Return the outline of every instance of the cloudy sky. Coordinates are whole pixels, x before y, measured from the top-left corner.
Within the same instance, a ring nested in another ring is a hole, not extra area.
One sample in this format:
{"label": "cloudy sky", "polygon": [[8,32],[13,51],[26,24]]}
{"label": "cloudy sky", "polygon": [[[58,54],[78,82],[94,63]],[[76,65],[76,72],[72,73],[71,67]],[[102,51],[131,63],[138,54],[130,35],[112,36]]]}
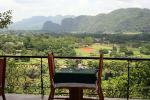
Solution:
{"label": "cloudy sky", "polygon": [[149,8],[150,10],[150,0],[0,0],[0,12],[2,12],[8,10],[13,10],[13,21],[18,21],[24,18],[28,18],[34,16],[47,16],[64,15],[95,15],[101,13],[107,13],[113,10],[121,8],[129,8],[133,7],[144,8]]}

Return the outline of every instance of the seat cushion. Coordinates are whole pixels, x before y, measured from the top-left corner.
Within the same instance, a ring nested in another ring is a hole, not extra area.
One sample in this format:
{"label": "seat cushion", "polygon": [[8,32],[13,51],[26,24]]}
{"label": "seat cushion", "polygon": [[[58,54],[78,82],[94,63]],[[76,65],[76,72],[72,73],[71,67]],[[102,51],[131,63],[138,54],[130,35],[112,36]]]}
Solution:
{"label": "seat cushion", "polygon": [[75,87],[88,88],[96,88],[96,84],[92,84],[78,83],[57,83],[53,86],[56,88],[67,87],[65,88]]}
{"label": "seat cushion", "polygon": [[95,84],[95,83],[97,79],[96,74],[94,73],[71,73],[67,72],[69,73],[65,72],[61,73],[63,72],[59,73],[55,73],[54,79],[54,83],[80,83],[91,84]]}

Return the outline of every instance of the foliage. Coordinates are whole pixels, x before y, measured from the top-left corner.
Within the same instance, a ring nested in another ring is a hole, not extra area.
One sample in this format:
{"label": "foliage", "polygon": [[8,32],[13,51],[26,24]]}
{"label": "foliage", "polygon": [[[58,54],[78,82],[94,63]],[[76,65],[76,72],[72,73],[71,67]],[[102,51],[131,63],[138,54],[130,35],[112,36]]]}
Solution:
{"label": "foliage", "polygon": [[121,45],[120,48],[120,52],[124,52],[128,51],[127,47],[123,45]]}
{"label": "foliage", "polygon": [[104,54],[108,54],[108,52],[109,54],[108,49],[102,49],[102,51]]}
{"label": "foliage", "polygon": [[87,64],[90,68],[98,68],[98,62],[94,61],[88,61]]}
{"label": "foliage", "polygon": [[[67,18],[63,20],[62,21],[61,25],[58,25],[54,23],[51,22],[50,21],[48,25],[46,21],[43,27],[43,30],[48,30],[54,32],[63,32],[88,33],[115,33],[132,32],[142,31],[143,32],[149,32],[150,22],[150,10],[148,9],[132,8],[129,8],[125,9],[119,9],[111,12],[107,14],[101,14],[94,16],[79,16],[72,18]],[[56,29],[58,30],[53,30]]]}
{"label": "foliage", "polygon": [[65,60],[66,66],[69,67],[75,68],[77,65],[78,64],[76,60],[70,59],[69,60]]}
{"label": "foliage", "polygon": [[150,55],[150,44],[147,44],[143,45],[140,49],[140,53],[147,55]]}
{"label": "foliage", "polygon": [[132,86],[130,86],[132,91],[131,92],[131,96],[135,97],[136,95],[141,97],[144,98],[149,98],[150,96],[150,92],[149,88],[150,84],[149,78],[150,80],[150,74],[149,76],[150,72],[149,74],[150,66],[150,62],[148,61],[143,61],[139,62],[136,62],[132,64],[132,68],[130,72],[131,76],[130,79],[131,77],[130,85]]}
{"label": "foliage", "polygon": [[113,45],[112,51],[115,52],[117,52],[117,47]]}
{"label": "foliage", "polygon": [[40,76],[40,71],[36,69],[32,68],[33,69],[29,69],[26,74],[29,78],[34,79],[35,79],[35,78]]}
{"label": "foliage", "polygon": [[93,38],[91,37],[86,37],[83,39],[83,43],[89,45],[93,43]]}
{"label": "foliage", "polygon": [[11,21],[12,15],[11,17],[12,11],[10,10],[7,11],[2,13],[0,13],[0,29],[3,28],[1,29],[6,28],[7,28],[8,25],[12,23]]}
{"label": "foliage", "polygon": [[74,49],[74,45],[72,41],[69,40],[71,39],[67,40],[67,38],[59,38],[57,39],[56,39],[50,43],[49,48],[49,50],[54,52],[55,53],[57,54],[55,55],[62,56],[75,56],[76,54],[75,50]]}
{"label": "foliage", "polygon": [[131,56],[134,55],[133,51],[129,50],[125,52],[126,57],[127,56]]}
{"label": "foliage", "polygon": [[14,73],[17,73],[17,70],[14,69],[16,69],[15,62],[13,61],[9,62],[8,61],[8,65],[6,71],[7,74],[6,75],[7,78],[5,79],[7,79],[6,82],[8,84],[7,91],[9,93],[14,93],[15,91],[15,82],[14,78],[16,77]]}
{"label": "foliage", "polygon": [[[28,34],[21,36],[19,36],[11,34],[12,35],[6,34],[8,35],[1,35],[0,40],[1,38],[0,43],[1,47],[0,49],[2,49],[4,54],[18,55],[47,55],[48,52],[52,51],[54,52],[56,56],[75,56],[76,54],[75,50],[74,49],[76,44],[74,38],[68,37],[62,37],[56,38],[58,37],[53,37],[49,35],[48,36],[39,34],[38,35]],[[21,51],[18,53],[16,52]]]}
{"label": "foliage", "polygon": [[[76,52],[74,50],[76,46],[81,44],[85,38],[82,34],[79,38],[78,35],[68,35],[70,36],[54,34],[53,35],[49,34],[34,34],[30,33],[22,35],[14,34],[4,34],[6,35],[1,34],[0,41],[0,48],[2,52],[9,53],[14,53],[16,49],[20,49],[21,55],[47,55],[48,50],[49,51],[53,51],[57,56],[76,56]],[[7,92],[10,92],[15,93],[19,91],[19,93],[34,93],[41,90],[39,88],[40,84],[40,67],[36,67],[39,68],[39,69],[35,69],[23,67],[20,65],[21,67],[16,66],[16,63],[20,64],[25,63],[27,63],[23,61],[28,61],[28,63],[32,63],[33,63],[32,59],[22,59],[16,62],[13,61],[13,59],[8,59],[11,61],[8,63],[7,72],[7,87]],[[104,92],[104,95],[108,97],[122,97],[120,98],[126,97],[127,89],[127,80],[128,62],[126,61],[122,61],[104,60],[102,83],[102,87]],[[120,41],[116,43],[117,39],[118,40],[116,35],[100,35],[102,39],[103,38],[105,37],[105,41],[109,41],[113,43],[112,41],[115,41],[115,45],[110,44],[106,44],[102,45],[104,41],[99,42],[101,43],[93,43],[94,45],[96,44],[95,48],[94,48],[96,56],[98,55],[98,50],[101,48],[97,46],[99,45],[103,47],[100,47],[105,50],[105,46],[106,47],[106,51],[111,50],[112,50],[112,55],[113,57],[136,56],[134,50],[138,50],[138,51],[144,48],[149,48],[149,40],[146,38],[150,36],[150,35],[146,34],[146,37],[142,35],[121,35],[117,36],[123,38],[121,44]],[[149,98],[149,91],[150,93],[149,86],[150,86],[149,79],[150,62],[140,62],[138,63],[134,62],[130,62],[130,97],[134,97]],[[43,60],[43,73],[44,87],[48,87],[49,87],[49,76],[47,64],[47,61]],[[69,59],[64,61],[60,60],[61,63],[66,64],[65,66],[69,67],[73,67],[78,65],[78,63],[82,63],[82,61],[78,60],[73,60]],[[91,61],[86,61],[86,63],[89,67],[93,69],[98,67],[98,61],[97,61],[89,60]],[[110,69],[112,76],[109,77],[108,80],[104,80],[104,79],[107,69]],[[92,34],[86,37],[91,37],[93,40],[97,35]],[[141,47],[141,49],[139,48],[131,48],[133,43],[137,43],[135,47]],[[128,38],[134,38],[133,42],[128,41],[126,42],[127,37]],[[49,90],[44,88],[46,93],[47,95]],[[20,84],[18,85],[17,81],[20,81]],[[141,45],[137,46],[138,42]],[[106,56],[110,56],[107,54],[103,55]],[[143,43],[143,40],[147,41]],[[138,38],[136,37],[141,37],[143,38]],[[35,61],[36,63],[40,61]],[[119,47],[120,45],[120,49],[119,51]],[[16,87],[19,86],[21,87]]]}
{"label": "foliage", "polygon": [[114,97],[112,98],[116,97],[120,97],[125,98],[127,94],[126,95],[127,84],[127,80],[126,82],[127,76],[128,75],[122,75],[124,76],[119,76],[115,78],[113,78],[107,81],[103,81],[103,86],[102,86],[104,90],[105,96],[108,97]]}

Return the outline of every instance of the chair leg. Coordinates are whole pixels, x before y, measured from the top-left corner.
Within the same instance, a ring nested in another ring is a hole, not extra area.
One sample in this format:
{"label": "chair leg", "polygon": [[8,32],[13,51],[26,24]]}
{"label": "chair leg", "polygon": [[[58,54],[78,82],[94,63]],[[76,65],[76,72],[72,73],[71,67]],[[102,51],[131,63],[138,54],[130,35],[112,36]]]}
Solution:
{"label": "chair leg", "polygon": [[97,91],[99,98],[99,100],[104,100],[104,98],[101,86],[99,86]]}
{"label": "chair leg", "polygon": [[2,96],[3,100],[6,100],[5,94],[2,94]]}
{"label": "chair leg", "polygon": [[51,90],[48,100],[53,100],[54,98],[55,90],[56,89],[52,87]]}

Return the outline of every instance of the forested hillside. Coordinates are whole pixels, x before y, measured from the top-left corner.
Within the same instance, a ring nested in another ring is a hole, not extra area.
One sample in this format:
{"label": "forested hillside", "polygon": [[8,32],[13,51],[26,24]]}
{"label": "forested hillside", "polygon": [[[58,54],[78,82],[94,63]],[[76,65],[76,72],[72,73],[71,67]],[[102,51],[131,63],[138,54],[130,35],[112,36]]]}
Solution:
{"label": "forested hillside", "polygon": [[150,27],[150,10],[148,9],[132,8],[129,8],[125,9],[119,9],[111,12],[107,14],[99,14],[95,16],[80,16],[73,18],[66,18],[62,20],[61,26],[57,26],[60,28],[56,28],[59,30],[52,30],[53,25],[55,26],[55,23],[53,24],[50,22],[49,22],[50,24],[49,25],[47,21],[43,26],[43,30],[45,30],[55,32],[74,32],[72,33],[81,32],[93,33],[100,32],[108,32],[106,33],[120,32],[129,31],[127,32],[144,31],[142,30],[150,31],[149,29]]}

